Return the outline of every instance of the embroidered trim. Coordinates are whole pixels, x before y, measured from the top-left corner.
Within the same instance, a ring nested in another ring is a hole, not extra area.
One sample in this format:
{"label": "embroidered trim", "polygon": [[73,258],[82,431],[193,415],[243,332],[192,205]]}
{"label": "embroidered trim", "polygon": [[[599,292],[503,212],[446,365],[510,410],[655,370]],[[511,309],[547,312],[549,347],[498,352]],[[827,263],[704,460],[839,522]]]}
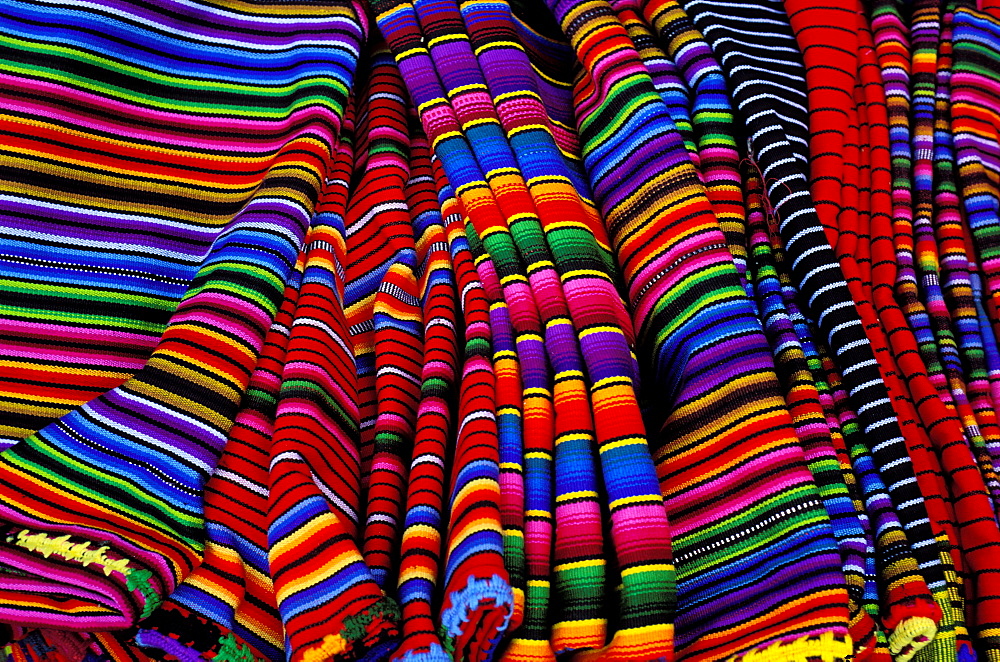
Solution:
{"label": "embroidered trim", "polygon": [[74,544],[70,542],[71,535],[51,537],[44,533],[31,534],[29,530],[23,529],[15,535],[8,535],[7,542],[12,543],[31,552],[38,552],[46,559],[54,553],[69,561],[75,561],[80,563],[85,567],[94,564],[101,566],[106,576],[110,576],[111,572],[118,572],[127,575],[129,570],[129,560],[125,558],[112,560],[105,554],[110,547],[105,545],[95,549],[91,548],[92,543],[87,541]]}
{"label": "embroidered trim", "polygon": [[140,616],[141,619],[147,618],[162,602],[161,598],[152,587],[151,582],[153,575],[151,571],[144,569],[138,569],[129,568],[126,574],[126,586],[129,591],[138,590],[144,599],[144,606]]}
{"label": "embroidered trim", "polygon": [[422,651],[409,649],[402,657],[398,659],[398,662],[452,662],[452,656],[448,654],[441,645],[434,643],[429,645],[428,649]]}
{"label": "embroidered trim", "polygon": [[[444,639],[450,639],[462,635],[462,624],[468,622],[470,613],[477,609],[484,602],[492,600],[497,607],[508,606],[508,612],[503,624],[498,631],[503,633],[509,624],[513,611],[514,600],[513,591],[509,584],[498,575],[494,574],[490,579],[477,579],[470,576],[465,588],[453,592],[449,595],[453,606],[444,611],[441,616],[441,631]],[[444,641],[446,648],[450,642]]]}
{"label": "embroidered trim", "polygon": [[496,607],[504,606],[508,607],[503,624],[498,628],[496,640],[489,642],[491,646],[498,642],[508,627],[514,611],[514,592],[510,585],[498,575],[494,574],[490,579],[476,579],[470,576],[466,587],[450,594],[452,606],[441,614],[441,623],[438,629],[438,635],[447,654],[454,656],[456,640],[462,633],[462,624],[469,622],[469,615],[487,601],[492,601]]}
{"label": "embroidered trim", "polygon": [[202,662],[203,658],[194,650],[186,646],[177,640],[167,636],[154,630],[143,629],[138,631],[134,639],[137,645],[146,648],[153,648],[158,649],[176,658],[180,662]]}
{"label": "embroidered trim", "polygon": [[931,642],[937,632],[937,625],[933,619],[926,617],[912,617],[904,620],[895,627],[889,637],[889,646],[896,662],[908,662],[922,648]]}
{"label": "embroidered trim", "polygon": [[257,660],[248,646],[239,643],[231,631],[224,636],[220,637],[219,642],[219,648],[213,660],[216,662],[257,662]]}
{"label": "embroidered trim", "polygon": [[93,564],[100,567],[107,577],[113,572],[121,573],[126,579],[126,588],[130,591],[138,591],[143,598],[144,604],[140,618],[147,618],[163,601],[151,584],[153,576],[152,571],[130,567],[128,558],[111,559],[107,554],[109,546],[92,547],[95,543],[88,541],[73,543],[70,534],[54,537],[42,532],[32,534],[29,529],[23,529],[16,534],[9,534],[5,541],[35,553],[40,553],[45,559],[55,554],[69,561],[79,562],[84,568]]}
{"label": "embroidered trim", "polygon": [[378,619],[394,624],[401,620],[401,612],[395,601],[387,597],[383,597],[366,610],[344,619],[341,634],[347,641],[354,641],[365,638],[369,633],[369,626]]}
{"label": "embroidered trim", "polygon": [[353,652],[365,640],[396,630],[396,625],[401,619],[401,612],[395,601],[387,597],[383,597],[368,608],[357,614],[345,618],[340,633],[326,635],[321,643],[303,652],[303,662],[322,662],[348,652]]}
{"label": "embroidered trim", "polygon": [[729,658],[729,662],[842,662],[853,655],[853,644],[849,635],[835,636],[833,632],[827,631],[818,636],[808,636],[786,642],[780,641],[764,648],[759,648]]}
{"label": "embroidered trim", "polygon": [[321,662],[327,659],[332,658],[345,652],[348,647],[348,643],[340,634],[330,634],[325,636],[320,644],[305,651],[303,655],[304,662]]}

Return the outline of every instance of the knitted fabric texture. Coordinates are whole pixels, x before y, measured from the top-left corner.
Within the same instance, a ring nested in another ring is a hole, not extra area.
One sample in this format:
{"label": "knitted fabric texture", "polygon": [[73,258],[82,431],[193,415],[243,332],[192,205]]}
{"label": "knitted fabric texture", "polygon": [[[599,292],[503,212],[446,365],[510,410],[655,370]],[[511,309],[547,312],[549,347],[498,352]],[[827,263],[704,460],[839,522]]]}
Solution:
{"label": "knitted fabric texture", "polygon": [[968,0],[388,0],[311,2],[222,0],[11,0],[0,9],[0,490],[0,642],[4,662],[378,662],[689,662],[1000,662],[1000,242],[1000,3]]}

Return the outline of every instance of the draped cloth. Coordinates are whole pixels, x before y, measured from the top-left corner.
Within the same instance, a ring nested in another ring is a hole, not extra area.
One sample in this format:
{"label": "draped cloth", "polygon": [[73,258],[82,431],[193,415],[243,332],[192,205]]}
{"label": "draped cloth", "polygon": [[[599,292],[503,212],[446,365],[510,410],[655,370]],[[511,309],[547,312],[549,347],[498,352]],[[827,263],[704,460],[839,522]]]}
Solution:
{"label": "draped cloth", "polygon": [[659,661],[796,662],[997,660],[1000,346],[995,245],[1000,181],[997,9],[989,3],[682,0],[399,0],[245,3],[240,0],[13,0],[0,13],[0,358],[0,623],[9,662],[279,661]]}

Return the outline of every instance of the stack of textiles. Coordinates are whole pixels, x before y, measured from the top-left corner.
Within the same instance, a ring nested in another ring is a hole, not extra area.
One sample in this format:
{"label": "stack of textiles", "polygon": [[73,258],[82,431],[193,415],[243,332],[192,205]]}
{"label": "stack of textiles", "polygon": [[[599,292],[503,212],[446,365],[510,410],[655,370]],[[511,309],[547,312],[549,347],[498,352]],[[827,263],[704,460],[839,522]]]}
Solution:
{"label": "stack of textiles", "polygon": [[412,662],[1000,662],[1000,0],[906,0],[5,0],[0,6],[0,638],[4,662],[344,662],[350,660]]}

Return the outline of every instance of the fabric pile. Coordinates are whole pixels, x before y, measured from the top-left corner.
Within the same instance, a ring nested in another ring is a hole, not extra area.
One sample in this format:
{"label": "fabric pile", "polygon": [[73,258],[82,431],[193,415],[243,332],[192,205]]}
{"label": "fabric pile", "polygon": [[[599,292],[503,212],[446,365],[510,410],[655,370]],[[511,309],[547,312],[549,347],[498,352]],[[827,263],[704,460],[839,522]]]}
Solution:
{"label": "fabric pile", "polygon": [[70,0],[6,0],[0,7],[0,629],[4,662],[377,662],[695,662],[1000,662],[1000,3],[993,0]]}

